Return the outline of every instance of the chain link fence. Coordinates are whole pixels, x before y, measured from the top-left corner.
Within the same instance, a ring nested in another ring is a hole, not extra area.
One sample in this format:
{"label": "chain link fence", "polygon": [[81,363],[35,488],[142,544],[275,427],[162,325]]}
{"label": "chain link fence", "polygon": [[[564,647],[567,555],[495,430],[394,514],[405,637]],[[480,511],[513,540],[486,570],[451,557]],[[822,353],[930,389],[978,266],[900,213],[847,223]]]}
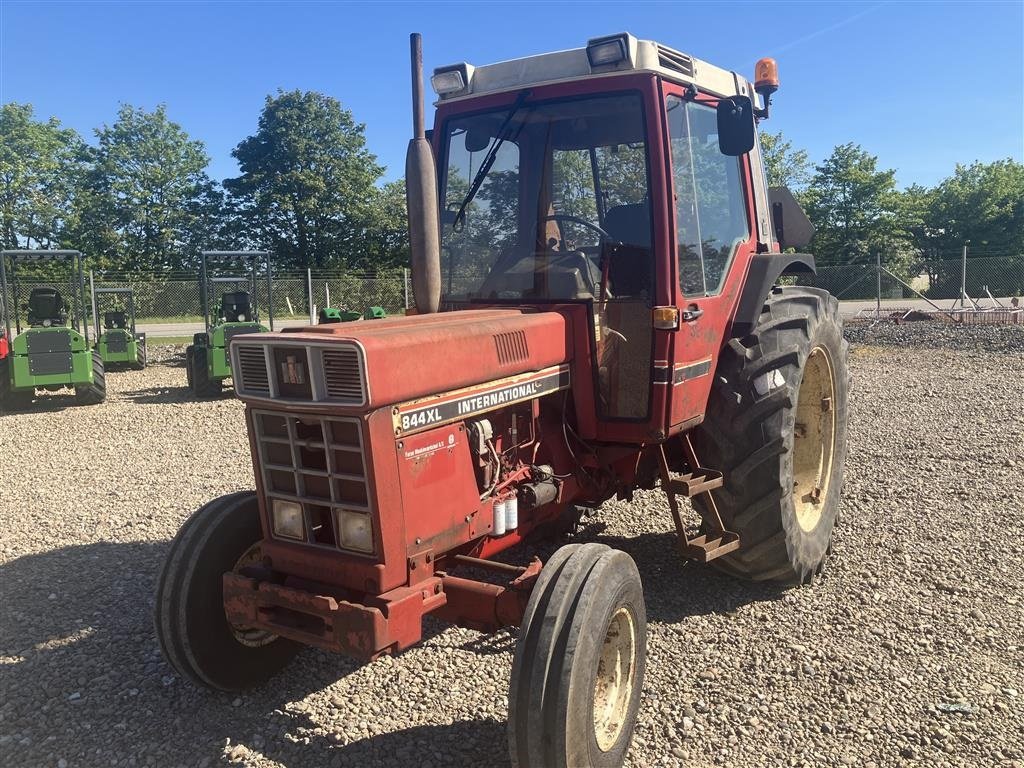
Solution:
{"label": "chain link fence", "polygon": [[886,300],[919,298],[918,294],[934,301],[960,299],[962,280],[967,297],[976,299],[1024,297],[1024,254],[1015,256],[967,257],[965,273],[963,258],[925,261],[909,269],[882,264],[881,271],[875,263],[819,267],[816,275],[798,278],[798,283],[823,288],[841,300]]}
{"label": "chain link fence", "polygon": [[[374,305],[382,307],[390,314],[401,314],[408,305],[411,287],[408,269],[384,273],[358,274],[334,271],[286,272],[274,275],[272,287],[274,321],[305,321],[320,308],[330,305],[360,312]],[[130,288],[133,293],[136,323],[142,325],[165,324],[199,324],[203,323],[200,282],[196,274],[160,274],[135,272],[119,274],[91,275],[96,288]],[[253,291],[247,280],[234,283],[216,283],[211,286],[211,304],[216,308],[221,293],[248,289],[252,294],[260,319],[266,323],[269,302],[265,276],[258,276]],[[23,325],[25,320],[24,306],[33,288],[46,286],[56,288],[71,304],[75,289],[65,281],[44,281],[34,280],[19,280],[17,285],[9,285],[8,306],[21,308]],[[107,311],[127,308],[127,296],[118,294],[99,294],[97,310],[100,317]],[[85,312],[91,329],[93,323],[89,280],[86,276]]]}

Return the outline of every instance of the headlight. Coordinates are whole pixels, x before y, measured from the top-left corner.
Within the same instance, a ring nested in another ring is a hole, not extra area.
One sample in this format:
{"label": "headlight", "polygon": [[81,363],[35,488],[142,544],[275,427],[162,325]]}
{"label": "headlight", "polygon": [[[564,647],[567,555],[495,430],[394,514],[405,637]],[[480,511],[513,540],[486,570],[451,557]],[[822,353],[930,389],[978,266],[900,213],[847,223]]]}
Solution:
{"label": "headlight", "polygon": [[238,317],[238,322],[247,322],[247,319],[245,314],[239,314]]}
{"label": "headlight", "polygon": [[303,513],[301,505],[295,502],[278,499],[273,499],[271,508],[273,529],[274,535],[285,538],[300,540],[305,540]]}
{"label": "headlight", "polygon": [[52,323],[50,319],[44,319],[42,323],[43,327],[51,327]]}
{"label": "headlight", "polygon": [[372,554],[374,547],[372,525],[370,516],[366,514],[343,509],[335,510],[336,528],[338,532],[339,547]]}

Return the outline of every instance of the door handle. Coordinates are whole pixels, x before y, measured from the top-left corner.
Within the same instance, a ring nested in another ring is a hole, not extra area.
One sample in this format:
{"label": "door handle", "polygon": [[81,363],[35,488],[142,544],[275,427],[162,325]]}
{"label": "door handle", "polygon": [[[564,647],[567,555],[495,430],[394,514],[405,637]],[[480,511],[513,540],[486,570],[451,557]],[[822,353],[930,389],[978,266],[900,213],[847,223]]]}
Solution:
{"label": "door handle", "polygon": [[698,319],[704,314],[704,310],[699,308],[696,304],[691,304],[681,312],[681,320],[684,322],[692,322]]}

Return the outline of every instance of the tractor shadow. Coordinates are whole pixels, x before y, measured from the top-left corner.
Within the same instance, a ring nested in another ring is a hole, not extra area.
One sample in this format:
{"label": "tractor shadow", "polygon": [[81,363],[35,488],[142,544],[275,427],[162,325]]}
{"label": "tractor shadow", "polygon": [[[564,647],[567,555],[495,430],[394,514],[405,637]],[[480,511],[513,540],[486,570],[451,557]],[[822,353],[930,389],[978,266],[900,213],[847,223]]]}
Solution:
{"label": "tractor shadow", "polygon": [[37,413],[59,413],[70,409],[89,408],[93,406],[79,404],[76,400],[74,394],[70,392],[60,392],[54,393],[49,392],[45,394],[36,396],[31,405],[23,408],[11,409],[0,409],[0,418]]}
{"label": "tractor shadow", "polygon": [[699,563],[685,559],[680,551],[675,531],[645,533],[629,537],[606,535],[604,522],[585,524],[572,541],[601,543],[626,552],[635,561],[643,583],[648,619],[658,622],[674,624],[696,616],[728,614],[748,604],[781,600],[788,588],[780,584],[742,581],[715,569],[712,565]]}
{"label": "tractor shadow", "polygon": [[[5,765],[52,765],[62,758],[73,764],[121,764],[140,755],[175,756],[175,765],[198,766],[253,760],[259,753],[288,766],[385,765],[506,766],[505,723],[486,718],[439,725],[422,725],[375,735],[368,733],[338,740],[330,735],[331,707],[344,707],[338,697],[405,697],[396,681],[382,680],[368,685],[359,678],[344,682],[364,665],[346,657],[312,649],[303,650],[284,672],[262,687],[238,694],[205,691],[179,678],[163,659],[152,624],[156,584],[169,542],[104,543],[60,548],[0,563],[0,697],[4,712],[3,734],[17,734],[2,744]],[[434,621],[424,627],[426,639],[444,631],[445,625]],[[303,702],[312,693],[320,693],[312,707]]]}
{"label": "tractor shadow", "polygon": [[164,386],[162,387],[150,387],[121,393],[119,397],[133,403],[143,405],[153,405],[180,404],[192,403],[198,400],[187,386]]}

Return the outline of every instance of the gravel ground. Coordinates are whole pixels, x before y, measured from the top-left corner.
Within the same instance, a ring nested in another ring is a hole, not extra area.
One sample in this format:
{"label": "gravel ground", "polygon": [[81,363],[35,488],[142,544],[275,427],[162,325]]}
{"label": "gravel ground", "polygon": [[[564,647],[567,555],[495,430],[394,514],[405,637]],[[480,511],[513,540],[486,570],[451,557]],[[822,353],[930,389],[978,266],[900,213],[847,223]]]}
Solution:
{"label": "gravel ground", "polygon": [[[1021,403],[1024,354],[856,347],[851,360],[853,380],[850,456],[835,555],[823,577],[810,587],[787,591],[743,584],[677,558],[667,508],[656,494],[639,495],[634,505],[614,504],[579,537],[620,546],[635,556],[644,578],[650,623],[647,677],[630,764],[706,766],[1024,766],[1024,511],[1021,500],[1024,424]],[[367,666],[317,651],[305,650],[273,684],[238,697],[201,691],[176,678],[161,657],[151,626],[155,581],[170,539],[190,511],[215,495],[251,486],[251,471],[238,401],[194,402],[185,399],[179,350],[153,351],[158,362],[145,371],[110,374],[108,403],[74,410],[66,397],[51,396],[33,412],[0,417],[0,762],[4,766],[205,766],[229,762],[254,766],[503,766],[512,634],[487,636],[430,623],[423,646]]]}

